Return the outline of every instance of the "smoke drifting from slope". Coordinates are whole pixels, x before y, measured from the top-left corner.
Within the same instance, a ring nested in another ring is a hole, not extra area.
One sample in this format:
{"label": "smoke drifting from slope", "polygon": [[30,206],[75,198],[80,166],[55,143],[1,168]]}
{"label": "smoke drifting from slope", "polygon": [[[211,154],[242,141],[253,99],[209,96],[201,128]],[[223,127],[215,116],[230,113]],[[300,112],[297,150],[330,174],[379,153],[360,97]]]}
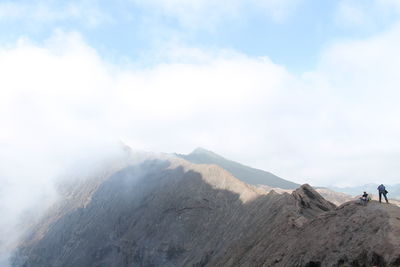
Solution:
{"label": "smoke drifting from slope", "polygon": [[[286,73],[272,64],[233,55],[237,62],[230,58],[222,58],[215,61],[205,59],[204,65],[176,64],[171,66],[161,65],[150,71],[124,70],[107,64],[75,34],[65,34],[60,32],[39,46],[23,39],[14,47],[0,49],[0,89],[0,120],[2,127],[0,135],[0,181],[2,185],[0,195],[0,229],[1,243],[0,254],[13,245],[22,233],[23,224],[39,215],[57,199],[56,182],[70,171],[80,167],[82,163],[89,165],[107,157],[112,158],[120,153],[118,139],[127,140],[134,148],[155,150],[158,145],[162,149],[173,150],[178,140],[184,144],[175,148],[193,147],[197,138],[191,134],[199,125],[190,130],[179,124],[201,114],[205,107],[215,112],[221,100],[226,114],[233,111],[240,103],[252,101],[247,94],[248,78],[254,79],[255,92],[264,93],[260,85],[264,79],[270,82],[268,94],[280,84]],[[248,65],[247,74],[240,75],[243,64]],[[214,91],[215,85],[227,88],[220,91]],[[227,75],[238,76],[235,80],[227,80]],[[210,113],[200,120],[206,122]],[[262,77],[263,72],[268,74],[267,78]],[[199,82],[193,85],[193,79]]]}
{"label": "smoke drifting from slope", "polygon": [[[115,66],[107,63],[76,34],[59,32],[42,44],[34,44],[22,39],[15,46],[0,48],[0,184],[0,214],[7,214],[0,219],[1,235],[18,232],[18,223],[27,209],[33,213],[41,209],[58,197],[53,186],[58,176],[63,175],[66,168],[78,162],[86,162],[114,154],[119,138],[135,149],[186,153],[198,146],[205,147],[240,162],[267,170],[299,183],[307,182],[316,184],[372,182],[376,177],[384,177],[386,183],[396,181],[395,173],[400,172],[397,159],[400,149],[397,140],[400,129],[397,122],[399,111],[397,88],[399,84],[395,71],[381,71],[379,66],[391,66],[391,70],[398,70],[400,60],[390,54],[396,55],[399,42],[398,27],[386,34],[363,42],[345,42],[329,48],[323,55],[318,70],[297,77],[266,58],[251,58],[229,51],[201,51],[185,48],[182,55],[178,47],[172,51],[179,60],[168,64],[159,64],[147,69]],[[377,97],[375,88],[385,83],[384,94]]]}
{"label": "smoke drifting from slope", "polygon": [[0,176],[1,189],[0,194],[0,211],[2,215],[0,219],[0,265],[4,266],[2,260],[6,259],[20,237],[24,234],[24,230],[43,214],[58,198],[58,183],[63,179],[67,180],[78,177],[83,177],[100,167],[101,162],[107,158],[112,159],[121,156],[121,150],[116,141],[115,144],[98,143],[92,146],[85,140],[70,136],[70,140],[75,144],[61,141],[57,143],[47,143],[45,139],[23,140],[17,145],[2,147],[0,158],[2,164]]}

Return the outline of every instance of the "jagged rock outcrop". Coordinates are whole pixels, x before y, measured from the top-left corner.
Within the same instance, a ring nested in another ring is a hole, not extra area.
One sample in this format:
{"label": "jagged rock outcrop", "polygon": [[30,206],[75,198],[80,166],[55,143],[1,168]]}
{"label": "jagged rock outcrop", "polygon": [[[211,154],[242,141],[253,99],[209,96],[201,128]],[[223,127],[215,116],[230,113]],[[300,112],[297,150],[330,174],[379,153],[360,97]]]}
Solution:
{"label": "jagged rock outcrop", "polygon": [[[346,202],[355,200],[359,198],[361,196],[357,197],[353,197],[349,195],[343,194],[345,193],[336,192],[326,188],[320,188],[316,187],[318,188],[314,188],[323,198],[338,206]],[[262,185],[256,186],[266,191],[267,192],[274,191],[278,193],[287,193],[292,194],[293,190],[278,188],[274,188],[269,186]]]}
{"label": "jagged rock outcrop", "polygon": [[52,209],[21,243],[18,251],[13,259],[13,266],[33,267],[76,266],[372,266],[398,266],[400,262],[400,209],[395,206],[372,203],[365,207],[350,203],[338,207],[327,201],[308,185],[304,185],[290,194],[278,194],[272,191],[267,194],[262,190],[246,184],[232,176],[229,172],[215,165],[192,164],[182,159],[168,157],[161,159],[154,159],[122,168],[115,172],[105,173],[97,181],[94,177],[63,188],[65,198]]}

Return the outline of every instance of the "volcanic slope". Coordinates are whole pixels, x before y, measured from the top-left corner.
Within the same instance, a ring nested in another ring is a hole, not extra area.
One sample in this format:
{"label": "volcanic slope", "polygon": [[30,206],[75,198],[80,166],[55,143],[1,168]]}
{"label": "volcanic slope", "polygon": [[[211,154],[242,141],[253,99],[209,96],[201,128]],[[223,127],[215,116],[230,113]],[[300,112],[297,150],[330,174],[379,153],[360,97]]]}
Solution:
{"label": "volcanic slope", "polygon": [[201,148],[197,148],[191,153],[187,155],[181,154],[176,154],[176,155],[189,161],[193,163],[204,164],[215,164],[225,169],[231,173],[237,178],[249,184],[254,185],[263,185],[271,187],[275,187],[285,189],[296,189],[301,185],[290,181],[286,180],[275,175],[269,172],[247,166],[234,161],[229,160],[211,151]]}
{"label": "volcanic slope", "polygon": [[395,206],[372,203],[366,207],[348,203],[338,208],[324,199],[308,185],[303,185],[291,194],[268,193],[241,182],[225,170],[215,165],[192,164],[180,158],[150,159],[139,164],[129,166],[100,179],[92,178],[73,186],[65,187],[63,200],[50,210],[40,223],[33,227],[31,233],[22,241],[12,261],[12,266],[34,267],[77,266],[368,266],[400,266],[400,209]]}
{"label": "volcanic slope", "polygon": [[[202,148],[198,148],[188,155],[180,154],[175,154],[178,156],[194,163],[211,164],[215,164],[227,170],[237,178],[246,183],[254,185],[268,192],[272,190],[278,193],[282,193],[285,192],[290,193],[296,188],[300,187],[300,185],[279,177],[269,172],[247,166],[227,159],[211,151]],[[317,188],[316,190],[326,199],[334,204],[339,205],[351,200],[354,200],[354,197],[338,192],[336,192],[326,188]]]}

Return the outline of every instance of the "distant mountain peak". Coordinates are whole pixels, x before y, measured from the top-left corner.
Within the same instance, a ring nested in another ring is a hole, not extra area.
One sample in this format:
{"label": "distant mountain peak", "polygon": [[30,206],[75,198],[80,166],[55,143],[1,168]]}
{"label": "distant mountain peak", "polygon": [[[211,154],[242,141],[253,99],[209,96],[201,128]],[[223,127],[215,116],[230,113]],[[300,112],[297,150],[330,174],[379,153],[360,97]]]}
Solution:
{"label": "distant mountain peak", "polygon": [[223,158],[223,157],[215,153],[214,152],[201,147],[197,147],[197,148],[193,150],[190,154],[191,155],[205,155],[216,158]]}
{"label": "distant mountain peak", "polygon": [[248,184],[255,185],[264,185],[272,187],[276,187],[284,189],[297,189],[300,185],[287,180],[281,178],[271,173],[258,169],[253,168],[231,160],[229,160],[209,150],[205,149],[201,147],[198,147],[188,155],[180,154],[175,155],[196,164],[214,164],[219,166],[231,173],[234,176],[240,180]]}

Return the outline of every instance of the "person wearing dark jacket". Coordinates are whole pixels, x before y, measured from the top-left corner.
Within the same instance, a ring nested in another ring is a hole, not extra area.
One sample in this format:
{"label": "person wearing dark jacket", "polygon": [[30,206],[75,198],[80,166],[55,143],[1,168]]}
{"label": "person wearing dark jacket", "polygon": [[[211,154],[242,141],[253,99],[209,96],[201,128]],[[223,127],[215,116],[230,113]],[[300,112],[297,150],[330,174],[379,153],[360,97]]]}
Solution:
{"label": "person wearing dark jacket", "polygon": [[366,205],[367,205],[367,204],[369,200],[368,195],[364,190],[364,192],[360,199],[361,204]]}
{"label": "person wearing dark jacket", "polygon": [[388,192],[383,184],[381,184],[377,189],[379,193],[379,201],[381,204],[381,200],[382,196],[383,195],[386,201],[386,203],[389,203],[386,195],[387,195]]}

